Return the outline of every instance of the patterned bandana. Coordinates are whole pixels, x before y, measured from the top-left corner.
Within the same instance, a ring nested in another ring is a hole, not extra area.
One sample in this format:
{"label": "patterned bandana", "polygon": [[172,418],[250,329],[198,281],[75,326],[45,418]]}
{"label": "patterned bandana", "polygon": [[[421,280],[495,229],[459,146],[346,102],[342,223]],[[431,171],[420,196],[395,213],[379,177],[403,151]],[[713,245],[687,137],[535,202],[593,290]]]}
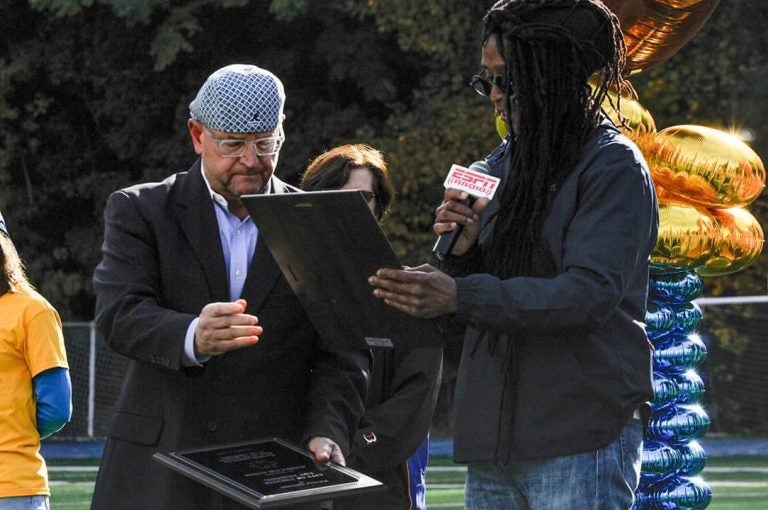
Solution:
{"label": "patterned bandana", "polygon": [[282,83],[275,75],[264,69],[251,65],[234,64],[220,69],[212,74],[203,85],[195,98],[190,104],[190,116],[211,129],[229,133],[249,133],[274,131],[282,121],[285,94]]}

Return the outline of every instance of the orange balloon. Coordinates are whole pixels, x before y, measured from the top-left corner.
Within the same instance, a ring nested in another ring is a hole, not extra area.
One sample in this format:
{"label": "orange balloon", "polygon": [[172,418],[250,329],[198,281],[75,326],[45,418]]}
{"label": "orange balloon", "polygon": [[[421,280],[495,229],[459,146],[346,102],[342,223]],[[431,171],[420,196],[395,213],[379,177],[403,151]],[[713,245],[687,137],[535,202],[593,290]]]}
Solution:
{"label": "orange balloon", "polygon": [[756,199],[764,188],[766,177],[764,165],[757,154],[747,145],[736,137],[720,130],[697,125],[682,125],[667,128],[657,133],[652,143],[646,138],[637,143],[651,168],[654,182],[684,201],[711,207],[737,207],[747,205]]}
{"label": "orange balloon", "polygon": [[719,240],[714,218],[706,209],[682,203],[663,203],[659,204],[660,223],[657,242],[652,254],[651,261],[655,266],[672,266],[684,269],[693,269],[706,263]]}
{"label": "orange balloon", "polygon": [[683,205],[692,205],[687,203],[687,202],[668,190],[657,182],[654,181],[655,189],[657,196],[659,202],[667,204],[672,203]]}
{"label": "orange balloon", "polygon": [[745,268],[754,262],[761,254],[764,242],[764,234],[762,228],[754,216],[742,208],[731,208],[710,210],[720,235],[711,255],[705,264],[695,269],[701,276],[716,276],[734,273]]}
{"label": "orange balloon", "polygon": [[619,19],[627,49],[627,74],[633,74],[658,66],[670,58],[695,35],[707,20],[718,4],[720,0],[603,0],[604,4],[616,14]]}

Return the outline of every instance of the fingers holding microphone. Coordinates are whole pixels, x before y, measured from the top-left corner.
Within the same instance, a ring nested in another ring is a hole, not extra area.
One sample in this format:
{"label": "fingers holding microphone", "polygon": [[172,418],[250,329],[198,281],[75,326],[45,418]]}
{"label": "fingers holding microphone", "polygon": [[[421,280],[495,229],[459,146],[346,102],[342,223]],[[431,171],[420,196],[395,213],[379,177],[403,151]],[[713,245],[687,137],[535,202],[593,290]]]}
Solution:
{"label": "fingers holding microphone", "polygon": [[443,202],[435,209],[435,222],[434,229],[435,233],[439,235],[448,231],[453,231],[459,224],[464,225],[477,220],[476,215],[473,210],[467,192],[453,189],[447,189],[444,195]]}
{"label": "fingers holding microphone", "polygon": [[[445,193],[443,202],[436,208],[435,215],[435,222],[433,226],[433,230],[438,236],[448,232],[452,232],[459,228],[479,229],[480,219],[480,214],[490,201],[488,198],[479,198],[475,200],[468,200],[469,195],[466,192],[452,189],[448,189]],[[454,247],[453,254],[458,254],[456,249]]]}
{"label": "fingers holding microphone", "polygon": [[436,209],[436,220],[433,229],[438,236],[438,240],[433,248],[433,254],[438,260],[442,260],[449,255],[463,255],[477,239],[480,229],[479,213],[487,206],[498,187],[500,181],[497,177],[489,175],[490,167],[485,161],[478,161],[466,168],[459,165],[453,165],[444,183],[446,189],[443,203]]}

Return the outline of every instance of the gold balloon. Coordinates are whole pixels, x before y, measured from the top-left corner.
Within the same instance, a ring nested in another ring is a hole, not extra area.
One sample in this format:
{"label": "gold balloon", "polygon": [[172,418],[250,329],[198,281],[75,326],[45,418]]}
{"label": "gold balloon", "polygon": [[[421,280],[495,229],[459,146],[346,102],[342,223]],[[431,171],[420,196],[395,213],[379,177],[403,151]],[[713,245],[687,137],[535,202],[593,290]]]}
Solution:
{"label": "gold balloon", "polygon": [[[653,118],[649,111],[636,100],[632,98],[623,96],[619,98],[618,94],[609,89],[608,96],[604,101],[602,107],[614,123],[627,135],[631,137],[644,133],[652,133],[656,132],[656,126]],[[619,113],[614,106],[618,106],[620,110]],[[622,119],[624,126],[622,126]]]}
{"label": "gold balloon", "polygon": [[627,49],[627,74],[633,74],[655,67],[668,60],[672,56],[695,35],[707,20],[718,4],[720,0],[603,0],[606,6],[616,14],[620,21]]}
{"label": "gold balloon", "polygon": [[[652,134],[656,132],[655,122],[650,112],[635,99],[624,95],[619,96],[615,91],[610,90],[602,105],[603,109],[616,126],[626,135],[637,142],[638,139],[647,139],[647,134]],[[503,119],[496,112],[495,117],[495,126],[500,138],[504,139],[508,132],[507,127]],[[590,80],[590,86],[595,87],[594,81]],[[651,140],[656,140],[652,135]],[[616,110],[617,105],[620,111]]]}
{"label": "gold balloon", "polygon": [[692,269],[704,265],[711,255],[715,245],[718,241],[718,235],[713,217],[706,209],[682,203],[660,203],[659,209],[660,217],[660,223],[657,242],[652,254],[651,261],[654,265],[672,266],[684,269]]}
{"label": "gold balloon", "polygon": [[715,221],[716,227],[719,232],[719,238],[710,257],[704,265],[695,270],[703,276],[716,276],[734,273],[745,268],[754,262],[761,254],[764,242],[764,233],[758,221],[746,210],[739,208],[732,208],[728,209],[716,209],[710,211]]}
{"label": "gold balloon", "polygon": [[657,133],[654,143],[638,143],[651,169],[654,181],[684,201],[711,207],[738,207],[747,205],[757,198],[764,188],[766,177],[764,165],[757,154],[747,145],[734,136],[716,129],[693,125],[672,126]]}
{"label": "gold balloon", "polygon": [[[639,136],[645,133],[656,133],[656,127],[655,122],[650,112],[644,107],[640,103],[636,98],[636,93],[630,84],[627,91],[621,94],[612,89],[608,89],[608,94],[601,105],[603,109],[616,126],[620,128],[624,134],[632,138]],[[595,78],[591,78],[589,81],[590,86],[594,89],[596,86]],[[615,108],[618,107],[620,111]]]}

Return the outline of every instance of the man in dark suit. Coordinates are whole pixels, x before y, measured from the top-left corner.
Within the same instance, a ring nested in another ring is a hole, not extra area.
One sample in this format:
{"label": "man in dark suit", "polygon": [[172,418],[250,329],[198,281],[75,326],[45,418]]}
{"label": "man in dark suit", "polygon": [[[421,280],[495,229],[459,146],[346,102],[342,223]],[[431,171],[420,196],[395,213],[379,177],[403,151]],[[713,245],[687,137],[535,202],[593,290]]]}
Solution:
{"label": "man in dark suit", "polygon": [[94,274],[97,329],[109,345],[130,359],[120,398],[116,404],[93,499],[93,509],[210,509],[243,508],[151,460],[153,453],[278,435],[306,446],[320,463],[329,460],[342,463],[362,410],[367,363],[363,353],[327,351],[278,268],[239,198],[244,194],[297,192],[273,174],[284,138],[282,124],[285,95],[280,81],[271,73],[255,66],[231,65],[212,73],[191,104],[188,128],[199,160],[186,172],[176,174],[159,183],[141,184],[112,193],[106,206],[103,257]]}

